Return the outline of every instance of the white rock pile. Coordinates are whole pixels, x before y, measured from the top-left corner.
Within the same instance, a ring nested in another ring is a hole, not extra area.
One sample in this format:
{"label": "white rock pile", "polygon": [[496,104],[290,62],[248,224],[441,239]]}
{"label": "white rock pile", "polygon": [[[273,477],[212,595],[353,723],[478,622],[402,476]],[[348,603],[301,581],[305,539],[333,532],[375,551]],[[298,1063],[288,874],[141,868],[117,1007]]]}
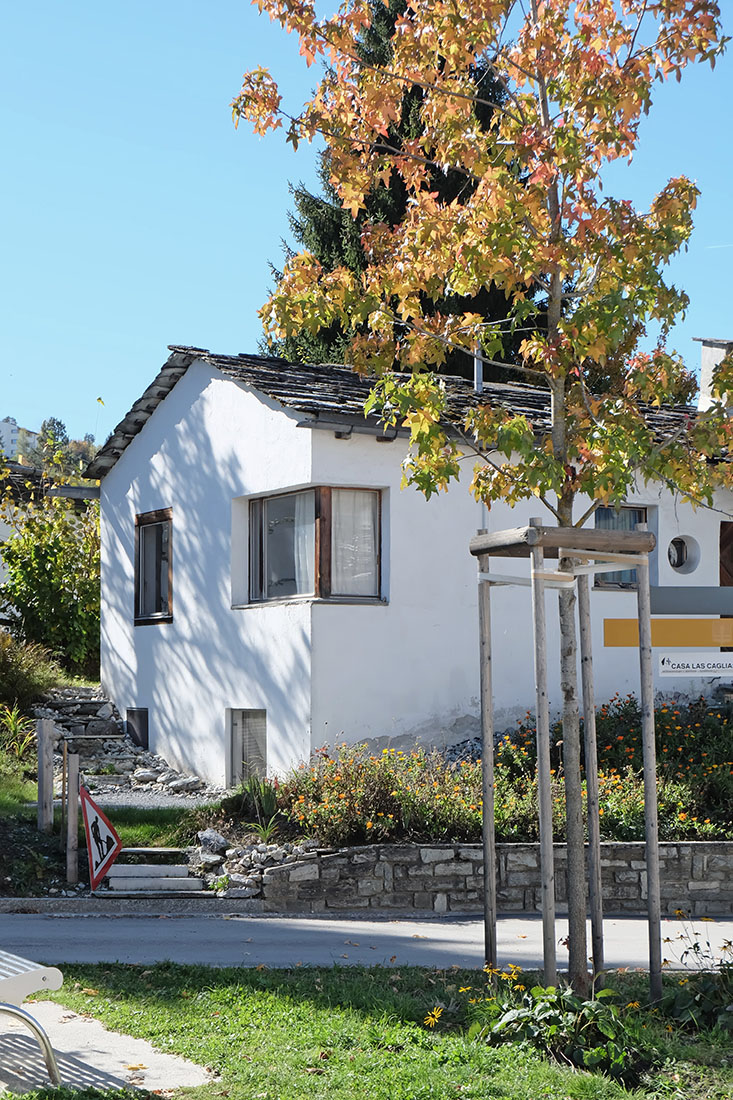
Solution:
{"label": "white rock pile", "polygon": [[148,802],[153,803],[156,796],[196,796],[197,801],[216,801],[225,793],[225,788],[206,785],[199,777],[173,769],[164,758],[137,745],[125,734],[124,725],[115,707],[95,687],[55,690],[33,712],[35,718],[51,720],[54,724],[54,769],[60,790],[63,742],[71,752],[79,752],[84,781],[92,792],[104,796],[125,796],[146,795]]}
{"label": "white rock pile", "polygon": [[242,846],[232,846],[228,839],[213,829],[207,829],[198,833],[199,847],[188,850],[189,865],[194,874],[200,874],[208,888],[214,890],[219,897],[230,898],[255,898],[261,895],[264,876],[269,868],[310,858],[315,859],[318,846],[316,840],[308,840],[298,844],[257,842]]}

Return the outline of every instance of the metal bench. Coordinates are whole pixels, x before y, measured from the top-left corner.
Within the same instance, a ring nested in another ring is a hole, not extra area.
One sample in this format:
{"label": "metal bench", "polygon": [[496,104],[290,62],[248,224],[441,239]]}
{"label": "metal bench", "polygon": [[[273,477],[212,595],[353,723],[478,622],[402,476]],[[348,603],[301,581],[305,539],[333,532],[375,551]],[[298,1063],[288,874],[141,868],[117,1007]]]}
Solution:
{"label": "metal bench", "polygon": [[63,984],[63,975],[56,967],[44,967],[22,957],[0,951],[0,1012],[24,1023],[34,1034],[38,1041],[52,1084],[57,1087],[62,1083],[53,1050],[46,1032],[30,1013],[19,1006],[32,994],[43,990],[58,990]]}

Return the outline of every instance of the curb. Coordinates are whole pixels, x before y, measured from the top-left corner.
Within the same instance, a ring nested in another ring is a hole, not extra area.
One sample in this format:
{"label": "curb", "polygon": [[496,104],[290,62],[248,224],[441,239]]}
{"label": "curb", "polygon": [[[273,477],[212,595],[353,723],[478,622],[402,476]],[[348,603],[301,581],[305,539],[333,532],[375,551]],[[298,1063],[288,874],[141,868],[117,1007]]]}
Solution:
{"label": "curb", "polygon": [[228,900],[214,897],[192,898],[165,897],[136,899],[86,895],[79,897],[10,897],[0,898],[0,914],[20,914],[113,916],[117,915],[142,916],[174,915],[178,916],[244,914],[255,916],[265,915],[256,903],[257,899],[240,899]]}
{"label": "curb", "polygon": [[[162,898],[128,899],[97,895],[82,897],[0,897],[0,915],[17,915],[117,917],[155,917],[230,916],[300,920],[363,920],[387,922],[399,920],[446,922],[482,921],[483,915],[477,911],[453,912],[449,914],[419,913],[413,909],[370,910],[368,914],[362,909],[351,911],[342,910],[313,913],[263,911],[261,899],[231,899],[211,897],[193,898]],[[506,913],[500,915],[511,917],[529,915]]]}

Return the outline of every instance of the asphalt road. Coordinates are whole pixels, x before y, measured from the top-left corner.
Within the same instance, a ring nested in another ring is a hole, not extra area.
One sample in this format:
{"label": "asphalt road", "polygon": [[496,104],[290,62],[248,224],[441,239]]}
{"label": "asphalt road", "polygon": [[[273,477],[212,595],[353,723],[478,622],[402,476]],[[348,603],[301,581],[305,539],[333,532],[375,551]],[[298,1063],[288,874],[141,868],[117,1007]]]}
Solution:
{"label": "asphalt road", "polygon": [[[0,914],[0,944],[4,950],[50,965],[80,962],[118,962],[149,964],[161,961],[227,966],[293,967],[299,965],[421,965],[443,969],[451,966],[480,967],[483,963],[483,927],[481,921],[447,918],[424,920],[376,920],[238,916],[152,916]],[[537,917],[501,917],[497,929],[499,961],[503,965],[512,962],[524,968],[542,968],[541,918]],[[647,927],[643,918],[609,918],[604,925],[606,967],[648,968]],[[695,921],[663,920],[662,936],[672,942],[663,944],[663,955],[676,968],[686,943],[678,935],[696,934],[703,946],[708,940],[717,955],[726,941],[733,941],[733,920]],[[567,952],[561,942],[567,934],[567,922],[558,919],[556,930],[558,967],[567,966]]]}

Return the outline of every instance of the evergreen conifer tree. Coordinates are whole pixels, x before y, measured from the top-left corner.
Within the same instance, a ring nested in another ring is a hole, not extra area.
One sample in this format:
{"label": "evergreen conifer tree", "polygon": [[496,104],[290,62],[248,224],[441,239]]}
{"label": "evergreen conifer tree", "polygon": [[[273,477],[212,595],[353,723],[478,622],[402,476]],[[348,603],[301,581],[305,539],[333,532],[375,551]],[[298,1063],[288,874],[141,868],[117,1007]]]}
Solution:
{"label": "evergreen conifer tree", "polygon": [[[328,151],[320,154],[319,175],[322,193],[314,194],[302,183],[290,188],[295,208],[288,216],[293,239],[329,272],[343,265],[356,273],[368,266],[361,235],[365,225],[379,223],[393,227],[401,221],[407,209],[407,192],[401,177],[394,173],[387,184],[381,183],[369,193],[364,208],[355,217],[341,203],[330,181],[331,171]],[[289,360],[311,363],[345,363],[353,332],[338,322],[314,332],[306,330],[279,340],[263,338],[260,350]],[[370,0],[371,22],[360,37],[359,49],[363,60],[369,66],[388,67],[392,51],[391,41],[397,18],[406,11],[406,0]],[[488,320],[504,320],[509,312],[507,299],[501,290],[492,286],[472,298],[456,294],[433,303],[433,308],[443,313],[475,313]],[[421,130],[420,108],[423,96],[419,87],[405,91],[400,122],[388,136],[391,148],[400,147],[404,140],[417,136]],[[471,188],[464,173],[432,171],[434,188],[443,203],[469,196]],[[505,94],[488,67],[476,65],[473,75],[478,94],[482,100],[501,102]],[[520,339],[505,335],[503,352],[495,352],[495,358],[508,363],[507,369],[495,366],[484,368],[485,377],[500,380],[512,379],[511,363]],[[473,361],[463,349],[448,350],[443,370],[448,373],[472,377]],[[475,109],[479,122],[488,125],[492,109],[480,101]],[[285,241],[283,245],[286,259],[295,253]],[[281,281],[282,273],[273,266],[272,271],[277,283]]]}

